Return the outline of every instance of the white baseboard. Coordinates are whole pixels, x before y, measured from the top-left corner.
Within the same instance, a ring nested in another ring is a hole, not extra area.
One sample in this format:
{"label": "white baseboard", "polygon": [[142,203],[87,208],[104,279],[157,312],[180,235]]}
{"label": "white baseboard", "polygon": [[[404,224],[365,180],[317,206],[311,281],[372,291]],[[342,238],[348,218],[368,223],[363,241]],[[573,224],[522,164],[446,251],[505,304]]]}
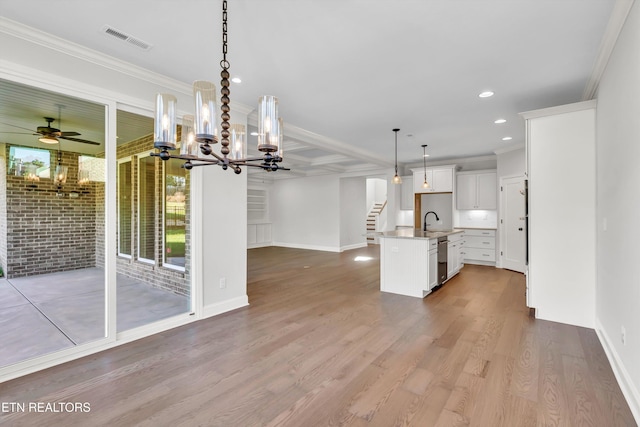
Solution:
{"label": "white baseboard", "polygon": [[344,252],[344,251],[356,249],[365,247],[369,246],[368,245],[367,241],[362,243],[355,244],[351,245],[343,246],[340,248],[340,252]]}
{"label": "white baseboard", "polygon": [[234,298],[217,303],[209,305],[204,306],[202,314],[202,319],[214,316],[230,311],[249,305],[247,294],[239,297]]}
{"label": "white baseboard", "polygon": [[258,243],[248,244],[247,247],[248,249],[266,247],[268,247],[274,245],[270,242],[260,242],[262,243]]}
{"label": "white baseboard", "polygon": [[314,245],[300,244],[293,243],[273,242],[273,246],[284,247],[288,248],[301,249],[314,250],[332,252],[341,252],[341,247],[334,247]]}
{"label": "white baseboard", "polygon": [[640,424],[640,393],[634,384],[628,372],[615,349],[610,338],[606,332],[598,319],[596,319],[596,326],[595,330],[608,358],[615,376],[628,404],[637,424]]}

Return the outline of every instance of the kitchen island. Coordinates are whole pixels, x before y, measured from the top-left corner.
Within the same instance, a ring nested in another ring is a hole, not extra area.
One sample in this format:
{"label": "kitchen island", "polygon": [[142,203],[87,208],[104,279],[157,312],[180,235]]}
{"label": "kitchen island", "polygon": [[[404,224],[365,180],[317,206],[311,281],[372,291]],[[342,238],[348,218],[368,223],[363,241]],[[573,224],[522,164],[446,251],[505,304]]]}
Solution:
{"label": "kitchen island", "polygon": [[[424,231],[417,229],[402,229],[394,231],[385,232],[378,236],[380,240],[380,275],[381,291],[421,298],[429,294],[432,289],[457,274],[462,266],[460,260],[460,251],[464,230]],[[438,260],[438,238],[444,238],[449,241],[443,245],[447,246],[446,255],[443,260],[443,248],[441,247],[440,260]],[[438,263],[446,263],[447,268],[442,279],[438,278]]]}

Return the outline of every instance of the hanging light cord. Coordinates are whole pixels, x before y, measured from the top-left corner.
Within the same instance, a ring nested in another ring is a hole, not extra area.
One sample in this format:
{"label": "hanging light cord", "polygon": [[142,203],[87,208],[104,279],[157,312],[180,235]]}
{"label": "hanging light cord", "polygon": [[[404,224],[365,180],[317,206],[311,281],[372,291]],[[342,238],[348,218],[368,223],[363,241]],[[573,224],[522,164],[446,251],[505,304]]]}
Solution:
{"label": "hanging light cord", "polygon": [[393,129],[393,130],[395,134],[395,174],[397,177],[398,173],[398,169],[397,154],[397,132],[400,130],[398,129]]}
{"label": "hanging light cord", "polygon": [[427,183],[426,174],[426,149],[427,145],[423,145],[423,157],[424,175],[424,183]]}
{"label": "hanging light cord", "polygon": [[222,70],[220,74],[221,76],[221,109],[222,113],[221,116],[222,120],[221,125],[221,152],[224,156],[226,158],[230,151],[228,145],[229,147],[230,109],[229,105],[230,101],[230,91],[229,72],[230,64],[226,57],[227,53],[227,0],[223,0],[222,4],[223,8],[222,16],[223,20],[222,27],[222,42],[223,40],[222,48],[223,58],[220,63]]}

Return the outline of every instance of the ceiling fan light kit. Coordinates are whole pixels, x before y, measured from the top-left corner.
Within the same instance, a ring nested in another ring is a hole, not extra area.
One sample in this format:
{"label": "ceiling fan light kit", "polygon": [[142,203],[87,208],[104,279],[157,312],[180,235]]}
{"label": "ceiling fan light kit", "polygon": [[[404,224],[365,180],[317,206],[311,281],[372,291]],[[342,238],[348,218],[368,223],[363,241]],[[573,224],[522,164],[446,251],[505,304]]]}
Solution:
{"label": "ceiling fan light kit", "polygon": [[[214,83],[206,81],[194,81],[193,92],[195,104],[195,116],[183,116],[180,146],[177,141],[177,123],[176,119],[177,103],[176,98],[169,94],[158,94],[155,102],[154,147],[157,151],[150,154],[165,160],[172,158],[186,161],[183,166],[187,170],[200,165],[219,165],[225,170],[230,168],[237,174],[241,173],[241,166],[257,167],[267,171],[289,170],[278,164],[283,161],[283,122],[278,113],[278,99],[273,96],[261,96],[258,102],[258,143],[257,148],[263,155],[259,157],[246,157],[246,131],[243,125],[230,123],[230,75],[229,70],[230,64],[227,58],[227,0],[222,1],[223,56],[221,63],[220,116],[221,120],[218,128],[217,117],[216,90]],[[212,145],[221,142],[220,154],[213,151]],[[169,153],[179,148],[179,155]]]}

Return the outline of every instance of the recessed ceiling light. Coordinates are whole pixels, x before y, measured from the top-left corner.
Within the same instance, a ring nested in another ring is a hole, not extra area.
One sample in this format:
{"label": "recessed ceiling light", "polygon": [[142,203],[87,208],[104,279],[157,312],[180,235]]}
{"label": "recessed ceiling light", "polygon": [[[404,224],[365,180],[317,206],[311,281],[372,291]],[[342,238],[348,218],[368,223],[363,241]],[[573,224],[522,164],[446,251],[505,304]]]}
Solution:
{"label": "recessed ceiling light", "polygon": [[251,132],[250,135],[253,136],[258,136],[258,132]]}
{"label": "recessed ceiling light", "polygon": [[501,118],[496,120],[493,122],[496,124],[502,124],[506,122],[506,119]]}
{"label": "recessed ceiling light", "polygon": [[237,83],[238,84],[242,82],[241,78],[237,77],[234,77],[230,80],[234,83]]}
{"label": "recessed ceiling light", "polygon": [[484,91],[478,95],[479,97],[484,98],[490,97],[494,95],[494,92],[490,91]]}
{"label": "recessed ceiling light", "polygon": [[502,139],[503,141],[507,141],[512,140],[512,137],[508,136],[507,137],[503,137]]}

